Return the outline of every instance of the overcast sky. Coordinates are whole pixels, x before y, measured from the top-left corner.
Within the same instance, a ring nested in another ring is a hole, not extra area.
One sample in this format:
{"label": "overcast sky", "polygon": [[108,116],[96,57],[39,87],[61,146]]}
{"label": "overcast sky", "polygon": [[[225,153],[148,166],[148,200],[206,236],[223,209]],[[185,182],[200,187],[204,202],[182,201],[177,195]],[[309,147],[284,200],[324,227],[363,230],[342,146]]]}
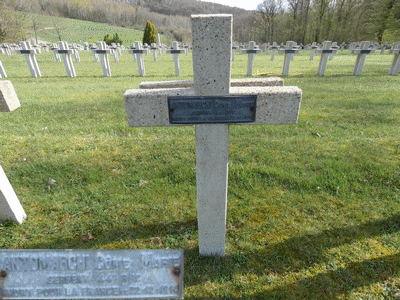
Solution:
{"label": "overcast sky", "polygon": [[210,2],[217,3],[233,7],[237,7],[249,10],[256,10],[258,4],[262,3],[264,1],[262,0],[205,0],[206,2]]}

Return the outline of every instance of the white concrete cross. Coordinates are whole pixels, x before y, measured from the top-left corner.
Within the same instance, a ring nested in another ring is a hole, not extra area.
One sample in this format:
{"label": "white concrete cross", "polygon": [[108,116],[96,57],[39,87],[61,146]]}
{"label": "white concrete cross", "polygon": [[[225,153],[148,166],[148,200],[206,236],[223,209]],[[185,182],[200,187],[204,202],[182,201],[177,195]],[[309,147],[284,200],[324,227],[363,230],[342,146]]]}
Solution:
{"label": "white concrete cross", "polygon": [[282,54],[284,53],[285,55],[282,75],[287,76],[289,73],[290,63],[293,59],[295,53],[299,53],[301,51],[298,49],[294,49],[294,48],[296,45],[296,43],[292,41],[288,41],[286,44],[286,45],[285,49],[283,49],[279,50],[279,53]]}
{"label": "white concrete cross", "polygon": [[57,50],[58,54],[62,54],[64,62],[64,64],[67,74],[67,76],[72,77],[76,77],[76,74],[72,59],[71,54],[73,54],[75,50],[69,49],[67,42],[60,41],[59,43],[60,49]]}
{"label": "white concrete cross", "polygon": [[389,54],[394,54],[394,56],[389,70],[388,75],[398,75],[400,70],[400,42],[395,42],[392,47],[389,51]]}
{"label": "white concrete cross", "polygon": [[96,63],[100,62],[100,60],[98,54],[97,55],[96,50],[98,50],[98,48],[96,44],[92,43],[90,46],[90,48],[89,48],[92,52],[94,56],[94,59]]}
{"label": "white concrete cross", "polygon": [[133,49],[129,50],[129,53],[133,54],[135,60],[137,63],[140,77],[141,76],[145,76],[145,66],[144,61],[143,54],[148,54],[149,50],[147,49],[143,49],[142,43],[138,41],[136,42],[135,43],[135,49]]}
{"label": "white concrete cross", "polygon": [[36,59],[35,55],[37,52],[37,50],[32,48],[30,42],[27,42],[23,41],[19,44],[21,44],[22,50],[16,50],[16,53],[21,54],[25,54],[25,57],[32,77],[41,77],[41,73]]}
{"label": "white concrete cross", "polygon": [[111,46],[112,47],[108,47],[112,50],[113,57],[114,55],[114,60],[115,62],[119,62],[119,58],[118,45],[117,47],[116,43],[112,43]]}
{"label": "white concrete cross", "polygon": [[[255,117],[254,121],[244,124],[297,124],[302,92],[298,87],[231,87],[230,81],[232,40],[232,15],[192,15],[192,27],[194,88],[136,89],[126,91],[124,97],[129,126],[136,127],[161,126],[179,126],[183,124],[173,124],[173,118],[168,115],[176,112],[168,107],[168,103],[172,104],[173,97],[179,96],[184,97],[174,101],[185,101],[190,107],[186,113],[196,117],[201,110],[205,113],[199,119],[211,112],[216,118],[226,118],[232,110],[242,108],[244,103],[237,100],[242,97],[249,98],[254,97],[256,102],[253,106],[245,108],[246,114],[251,114]],[[205,123],[191,122],[184,125],[196,125],[196,163],[199,246],[200,255],[215,255],[224,256],[225,250],[228,167],[229,143],[229,125],[238,122],[227,122],[223,120],[218,123],[212,121]],[[232,99],[225,103],[225,114],[220,106],[227,99]],[[189,100],[187,96],[196,96]]]}
{"label": "white concrete cross", "polygon": [[313,42],[311,46],[311,48],[310,61],[314,61],[313,60],[315,53],[315,52],[318,48],[317,43],[315,42]]}
{"label": "white concrete cross", "polygon": [[10,48],[8,44],[4,43],[2,46],[2,49],[4,49],[5,53],[10,56],[11,56],[11,53]]}
{"label": "white concrete cross", "polygon": [[333,42],[331,48],[333,50],[329,58],[329,60],[333,60],[334,57],[337,52],[338,48],[339,50],[339,45],[338,47],[337,42]]}
{"label": "white concrete cross", "polygon": [[337,51],[337,49],[332,49],[331,44],[333,43],[330,41],[325,41],[322,46],[322,49],[316,50],[318,51],[316,52],[321,54],[321,56],[317,73],[318,75],[323,76],[325,72],[328,59],[330,54]]}
{"label": "white concrete cross", "polygon": [[272,42],[274,43],[270,46],[269,47],[270,50],[272,50],[271,59],[272,62],[274,59],[275,54],[276,50],[280,49],[279,48],[276,42]]}
{"label": "white concrete cross", "polygon": [[380,54],[384,54],[386,49],[388,48],[387,42],[386,44],[385,42],[382,46]]}
{"label": "white concrete cross", "polygon": [[1,61],[0,62],[0,78],[6,78],[7,76],[6,72],[3,65]]}
{"label": "white concrete cross", "polygon": [[151,46],[151,48],[150,48],[153,54],[153,60],[156,61],[157,61],[157,52],[158,48],[156,43],[152,43]]}
{"label": "white concrete cross", "polygon": [[111,76],[111,72],[108,55],[112,53],[112,50],[107,48],[105,41],[99,41],[98,44],[98,49],[94,50],[96,54],[100,55],[100,57],[102,65],[103,74],[106,78],[107,77]]}
{"label": "white concrete cross", "polygon": [[49,48],[46,44],[41,47],[46,51],[44,52],[49,53]]}
{"label": "white concrete cross", "polygon": [[71,49],[74,50],[73,55],[74,53],[75,62],[79,63],[80,61],[81,63],[79,52],[82,49],[80,48],[74,43],[73,42]]}
{"label": "white concrete cross", "polygon": [[360,46],[359,49],[352,50],[353,55],[354,54],[357,54],[357,57],[353,72],[353,75],[361,75],[365,61],[366,56],[371,53],[373,53],[376,51],[374,50],[369,49],[370,43],[369,41],[362,41]]}
{"label": "white concrete cross", "polygon": [[180,75],[180,67],[179,54],[185,53],[185,50],[183,49],[179,49],[179,43],[176,41],[174,41],[172,45],[172,49],[169,49],[165,52],[168,54],[173,54],[173,60],[175,64],[175,74],[178,78]]}
{"label": "white concrete cross", "polygon": [[60,56],[58,52],[59,48],[57,44],[53,43],[51,45],[51,50],[53,51],[55,58],[56,62],[60,62],[61,63],[62,61]]}
{"label": "white concrete cross", "polygon": [[248,54],[247,72],[247,76],[252,76],[252,72],[255,55],[261,53],[261,49],[259,49],[254,41],[250,41],[247,49],[241,49],[240,52],[242,54]]}
{"label": "white concrete cross", "polygon": [[[17,223],[22,223],[26,216],[25,212],[8,179],[4,171],[0,165],[0,221],[11,220]],[[10,112],[19,107],[20,103],[18,99],[15,91],[11,81],[6,80],[2,80],[0,83],[0,112]]]}
{"label": "white concrete cross", "polygon": [[234,61],[235,57],[235,51],[239,49],[239,45],[238,47],[237,43],[233,43],[232,46],[232,61]]}

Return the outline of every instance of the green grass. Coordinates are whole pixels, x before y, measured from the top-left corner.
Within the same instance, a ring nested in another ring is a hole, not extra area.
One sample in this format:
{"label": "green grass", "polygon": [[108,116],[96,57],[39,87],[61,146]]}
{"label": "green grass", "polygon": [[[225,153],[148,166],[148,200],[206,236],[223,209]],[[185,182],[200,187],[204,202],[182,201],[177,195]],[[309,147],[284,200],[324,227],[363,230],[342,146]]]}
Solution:
{"label": "green grass", "polygon": [[[75,63],[77,78],[67,78],[63,63],[56,63],[52,53],[36,55],[43,77],[32,79],[23,55],[0,55],[1,60],[21,102],[21,107],[11,113],[0,113],[0,162],[28,215],[27,221],[18,226],[7,222],[0,226],[0,248],[89,249],[185,249],[185,299],[398,299],[400,295],[400,83],[399,76],[387,76],[392,55],[373,54],[367,57],[362,76],[351,76],[356,57],[345,51],[329,61],[324,78],[316,75],[319,57],[309,62],[309,52],[304,51],[291,62],[290,76],[285,77],[285,85],[297,85],[304,91],[298,124],[278,126],[231,126],[226,255],[222,258],[200,257],[198,253],[194,126],[167,128],[129,128],[123,102],[125,89],[138,88],[140,81],[175,80],[172,56],[163,55],[155,63],[150,55],[145,57],[146,77],[139,77],[137,66],[131,55],[123,54],[119,63],[111,62],[112,77],[103,77],[101,66],[90,53],[81,52],[82,63]],[[253,77],[278,76],[282,73],[283,56],[277,55],[272,63],[269,55],[256,55]],[[247,56],[237,54],[231,70],[233,79],[246,77]],[[181,80],[193,79],[191,56],[181,55]],[[57,180],[54,185],[47,184],[50,178]]]}
{"label": "green grass", "polygon": [[[136,41],[142,41],[143,35],[143,31],[128,28],[112,26],[102,23],[78,20],[77,19],[59,18],[41,15],[29,14],[26,21],[31,21],[32,17],[36,21],[38,30],[37,31],[38,39],[41,40],[58,43],[59,39],[56,28],[59,30],[62,40],[71,43],[96,42],[103,39],[106,34],[113,36],[116,32],[122,40],[124,45],[127,46]],[[34,36],[33,29],[32,30],[32,36]]]}

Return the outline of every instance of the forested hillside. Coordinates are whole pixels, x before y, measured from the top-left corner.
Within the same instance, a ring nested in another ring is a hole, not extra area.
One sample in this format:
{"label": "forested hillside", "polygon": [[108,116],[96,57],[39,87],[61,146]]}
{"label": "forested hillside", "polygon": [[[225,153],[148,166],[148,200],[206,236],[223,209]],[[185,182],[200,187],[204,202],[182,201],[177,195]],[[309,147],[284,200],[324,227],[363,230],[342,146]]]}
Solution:
{"label": "forested hillside", "polygon": [[173,40],[185,42],[190,42],[191,38],[190,27],[190,15],[204,13],[228,13],[233,14],[233,37],[235,41],[246,42],[253,40],[259,43],[268,42],[284,42],[291,40],[304,44],[329,40],[348,43],[355,41],[366,40],[391,43],[400,39],[400,0],[261,0],[257,10],[251,11],[195,0],[37,0],[0,0],[0,41],[17,41],[29,35],[36,30],[34,18],[28,17],[31,13],[106,23],[112,25],[143,30],[148,19],[156,26],[158,31]]}

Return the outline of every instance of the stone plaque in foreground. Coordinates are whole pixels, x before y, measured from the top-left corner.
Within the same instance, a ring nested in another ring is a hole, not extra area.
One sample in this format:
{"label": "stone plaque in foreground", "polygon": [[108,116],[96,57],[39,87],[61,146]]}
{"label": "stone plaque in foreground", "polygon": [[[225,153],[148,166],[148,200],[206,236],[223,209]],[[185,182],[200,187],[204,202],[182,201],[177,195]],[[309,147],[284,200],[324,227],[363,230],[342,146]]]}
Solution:
{"label": "stone plaque in foreground", "polygon": [[183,250],[0,250],[0,299],[139,299],[153,299],[157,298],[172,299],[183,299]]}

